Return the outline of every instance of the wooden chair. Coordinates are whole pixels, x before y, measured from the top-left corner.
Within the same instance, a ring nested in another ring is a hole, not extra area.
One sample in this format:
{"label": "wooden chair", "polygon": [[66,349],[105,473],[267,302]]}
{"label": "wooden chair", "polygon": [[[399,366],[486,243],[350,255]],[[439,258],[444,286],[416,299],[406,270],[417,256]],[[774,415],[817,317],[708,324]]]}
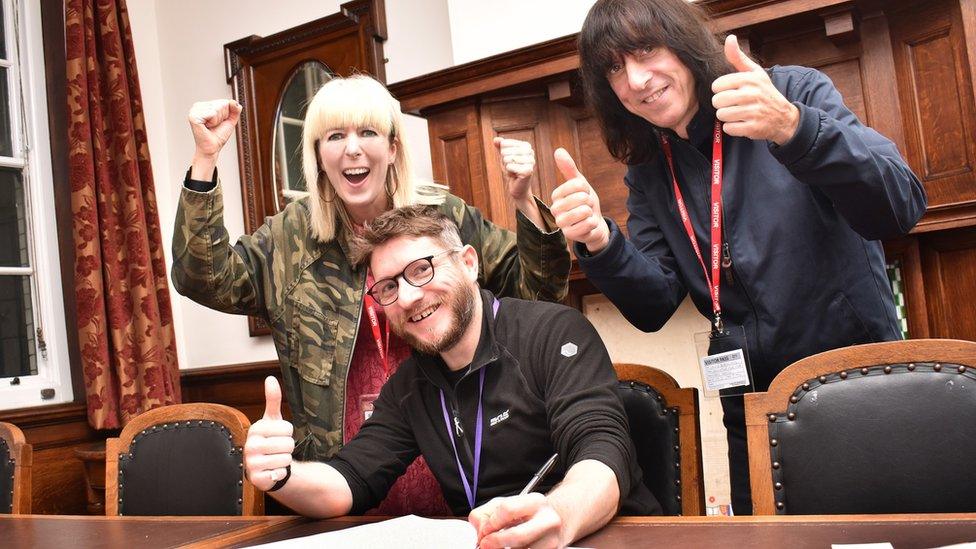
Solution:
{"label": "wooden chair", "polygon": [[644,475],[644,483],[658,499],[667,515],[705,515],[705,508],[699,418],[698,391],[694,388],[681,388],[672,376],[653,367],[633,364],[614,364],[619,381],[618,391],[624,403],[639,463]]}
{"label": "wooden chair", "polygon": [[10,423],[0,422],[0,514],[31,514],[31,486],[32,446],[26,442],[23,432],[16,426]]}
{"label": "wooden chair", "polygon": [[203,515],[207,516],[238,515],[252,516],[264,514],[264,497],[244,476],[242,448],[251,422],[240,411],[223,405],[206,403],[195,403],[166,406],[148,411],[131,420],[117,437],[106,440],[106,515]]}
{"label": "wooden chair", "polygon": [[752,492],[755,514],[838,514],[976,512],[976,475],[972,458],[976,453],[976,342],[949,340],[910,340],[848,347],[821,353],[796,362],[779,373],[766,392],[744,395]]}

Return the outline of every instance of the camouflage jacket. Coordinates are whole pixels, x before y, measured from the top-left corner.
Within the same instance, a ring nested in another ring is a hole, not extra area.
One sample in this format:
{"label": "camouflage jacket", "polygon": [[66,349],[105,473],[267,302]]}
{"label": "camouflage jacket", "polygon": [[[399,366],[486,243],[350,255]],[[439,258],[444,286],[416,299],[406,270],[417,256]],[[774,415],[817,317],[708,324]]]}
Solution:
{"label": "camouflage jacket", "polygon": [[[207,307],[228,313],[254,315],[267,320],[280,361],[283,384],[299,443],[295,454],[302,459],[327,459],[341,447],[346,381],[359,326],[365,282],[365,266],[353,267],[348,260],[348,235],[340,229],[335,240],[324,244],[312,238],[307,198],[293,203],[264,223],[254,234],[242,236],[232,247],[223,220],[221,185],[205,193],[182,188],[174,229],[172,280],[178,292]],[[440,209],[459,224],[461,240],[477,249],[480,260],[479,284],[497,295],[558,301],[566,295],[571,260],[561,231],[543,232],[519,212],[516,234],[485,221],[480,212],[449,193]],[[539,201],[548,230],[556,227],[550,211]]]}

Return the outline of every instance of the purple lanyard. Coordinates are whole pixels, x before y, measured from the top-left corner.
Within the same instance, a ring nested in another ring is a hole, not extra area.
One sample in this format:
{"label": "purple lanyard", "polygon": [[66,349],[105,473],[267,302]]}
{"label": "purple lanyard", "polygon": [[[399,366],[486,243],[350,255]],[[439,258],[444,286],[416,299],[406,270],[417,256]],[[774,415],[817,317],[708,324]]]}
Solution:
{"label": "purple lanyard", "polygon": [[[474,467],[472,480],[473,484],[469,483],[459,456],[455,439],[455,434],[451,424],[450,417],[447,407],[443,390],[440,390],[440,397],[445,423],[455,456],[460,478],[471,509],[475,508],[477,490],[478,486],[483,434],[482,428],[483,408],[482,398],[486,367],[482,366],[479,373],[479,400],[476,418]],[[493,302],[493,316],[497,317],[499,302],[496,298]]]}

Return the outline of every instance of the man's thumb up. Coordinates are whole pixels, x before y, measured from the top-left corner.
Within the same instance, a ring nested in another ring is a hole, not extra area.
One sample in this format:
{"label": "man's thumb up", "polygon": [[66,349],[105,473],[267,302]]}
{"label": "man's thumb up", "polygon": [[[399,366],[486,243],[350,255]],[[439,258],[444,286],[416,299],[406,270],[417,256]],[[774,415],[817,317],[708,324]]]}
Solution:
{"label": "man's thumb up", "polygon": [[729,34],[726,38],[724,46],[725,55],[727,59],[737,72],[742,72],[763,71],[762,67],[751,59],[740,49],[736,35]]}
{"label": "man's thumb up", "polygon": [[266,406],[263,418],[271,420],[282,420],[283,418],[281,411],[281,390],[277,379],[273,376],[268,376],[265,380],[265,392]]}
{"label": "man's thumb up", "polygon": [[554,158],[557,168],[566,180],[583,177],[577,168],[575,162],[568,152],[563,148],[558,148],[554,153]]}

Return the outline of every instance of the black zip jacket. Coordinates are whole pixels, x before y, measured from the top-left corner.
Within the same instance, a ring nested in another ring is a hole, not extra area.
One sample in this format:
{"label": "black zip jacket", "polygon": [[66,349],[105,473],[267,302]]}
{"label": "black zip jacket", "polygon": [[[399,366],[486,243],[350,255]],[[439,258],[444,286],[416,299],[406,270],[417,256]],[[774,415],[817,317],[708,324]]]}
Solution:
{"label": "black zip jacket", "polygon": [[[616,378],[606,349],[594,328],[578,311],[561,305],[503,298],[496,318],[492,318],[492,293],[481,290],[484,313],[480,340],[472,362],[454,387],[441,357],[414,353],[383,386],[371,417],[358,433],[329,463],[345,477],[353,494],[354,515],[375,507],[418,454],[422,454],[441,486],[447,502],[456,515],[465,515],[471,510],[462,485],[450,437],[454,437],[469,483],[473,469],[480,370],[486,369],[483,398],[483,445],[476,499],[478,506],[495,497],[516,495],[552,453],[559,452],[557,463],[535,490],[544,494],[560,481],[571,465],[586,459],[599,460],[615,472],[621,496],[620,513],[627,515],[661,514],[661,507],[643,484],[623,407],[615,390]],[[460,427],[446,425],[439,392],[443,390],[449,416],[457,416]]]}
{"label": "black zip jacket", "polygon": [[[796,135],[784,145],[724,135],[723,227],[725,247],[720,292],[723,320],[745,326],[749,355],[758,390],[764,390],[779,371],[796,360],[823,351],[848,345],[901,338],[880,240],[906,234],[926,210],[925,191],[890,140],[860,123],[827,77],[814,69],[792,66],[767,69],[775,87],[799,108],[800,120]],[[711,319],[712,306],[703,271],[679,217],[666,158],[660,153],[649,162],[630,167],[625,180],[628,187],[629,241],[612,222],[609,246],[591,257],[579,243],[575,247],[583,271],[633,325],[647,332],[661,329],[689,291],[700,313]],[[710,254],[710,192],[711,138],[715,114],[710,105],[700,109],[689,126],[689,141],[669,133],[678,180],[703,254]]]}

